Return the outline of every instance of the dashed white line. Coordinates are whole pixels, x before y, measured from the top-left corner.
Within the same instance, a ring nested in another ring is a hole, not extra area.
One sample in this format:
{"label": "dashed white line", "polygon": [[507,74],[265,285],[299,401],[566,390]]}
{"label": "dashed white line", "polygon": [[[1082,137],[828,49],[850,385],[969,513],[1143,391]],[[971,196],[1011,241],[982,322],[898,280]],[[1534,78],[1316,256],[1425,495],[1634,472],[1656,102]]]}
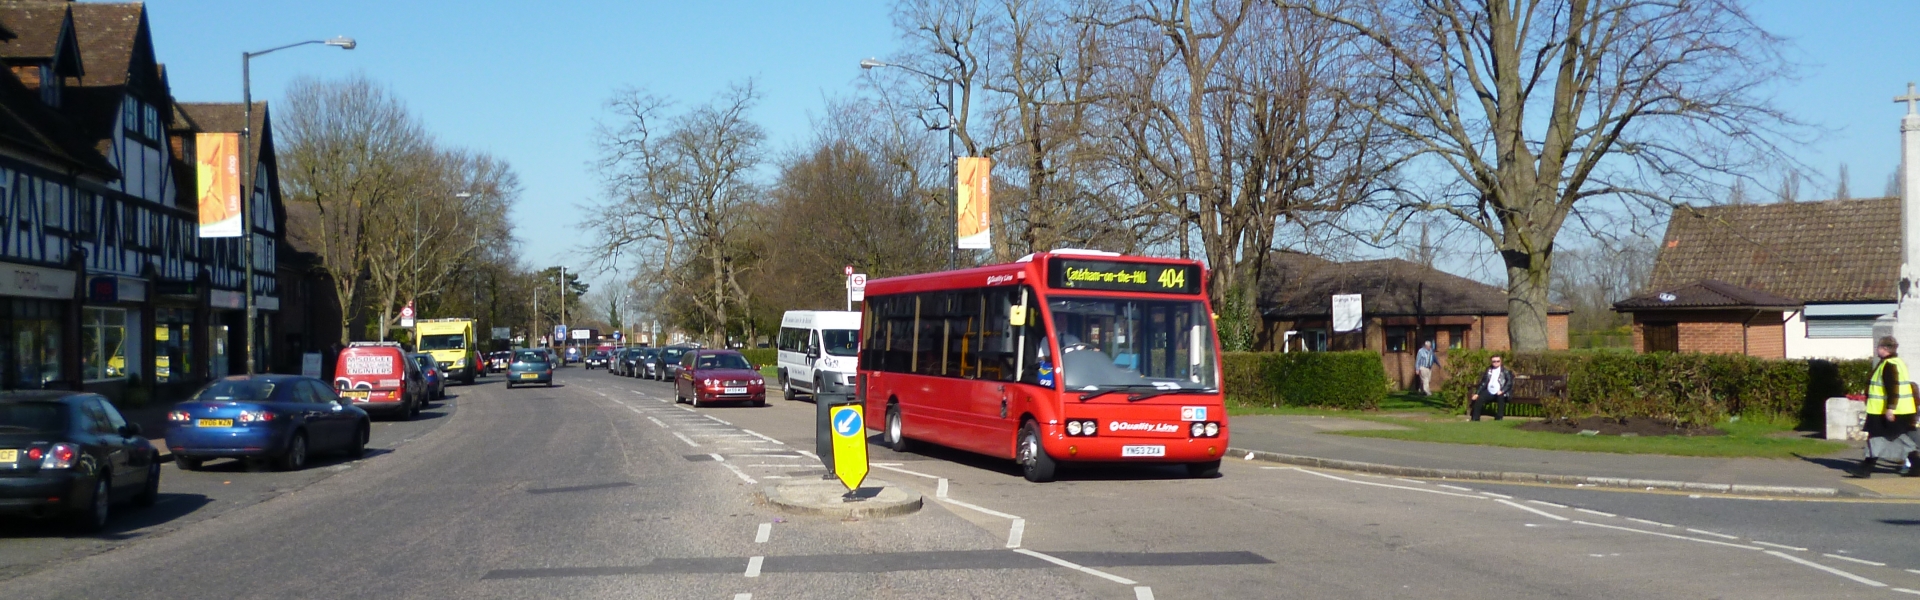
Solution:
{"label": "dashed white line", "polygon": [[1420,484],[1424,484],[1429,483],[1423,481],[1411,479],[1394,477],[1393,480],[1407,483]]}
{"label": "dashed white line", "polygon": [[1704,530],[1692,528],[1688,528],[1685,530],[1693,533],[1713,536],[1725,539],[1733,539],[1735,540],[1742,539],[1738,536],[1725,534]]}
{"label": "dashed white line", "polygon": [[1017,518],[1012,521],[1006,545],[1007,548],[1020,548],[1024,532],[1025,520]]}
{"label": "dashed white line", "polygon": [[[1909,573],[1920,574],[1920,570],[1914,569],[1903,569]],[[1758,543],[1762,543],[1760,542],[1755,542]]]}
{"label": "dashed white line", "polygon": [[751,578],[759,577],[764,560],[764,556],[752,556],[749,560],[744,576]]}
{"label": "dashed white line", "polygon": [[1920,595],[1920,590],[1915,590],[1904,588],[1889,588],[1893,591],[1914,595]]}
{"label": "dashed white line", "polygon": [[766,543],[770,538],[772,527],[772,523],[761,523],[758,527],[755,539],[755,543]]}
{"label": "dashed white line", "polygon": [[1497,502],[1527,511],[1559,521],[1568,521],[1568,518],[1550,513],[1505,499],[1496,499]]}
{"label": "dashed white line", "polygon": [[721,465],[731,471],[741,479],[749,484],[757,484],[756,480],[737,467],[730,463],[721,462]]}
{"label": "dashed white line", "polygon": [[1445,484],[1435,484],[1436,486],[1449,489],[1460,491],[1467,491],[1469,492],[1474,491],[1470,488]]}
{"label": "dashed white line", "polygon": [[1827,553],[1823,553],[1823,555],[1832,558],[1879,567],[1886,567],[1887,563],[1878,562],[1835,554]]}
{"label": "dashed white line", "polygon": [[957,500],[950,499],[946,499],[945,502],[966,508],[989,515],[1009,519],[1022,519],[1021,517],[993,510]]}
{"label": "dashed white line", "polygon": [[1680,535],[1636,529],[1625,527],[1576,520],[1572,522],[1577,524],[1664,537],[1716,545],[1726,546],[1750,550],[1764,550],[1760,547]]}
{"label": "dashed white line", "polygon": [[734,596],[734,600],[752,600],[752,593],[741,593]]}
{"label": "dashed white line", "polygon": [[[1486,499],[1485,497],[1476,495],[1447,492],[1429,489],[1373,482],[1360,481],[1332,475],[1297,467],[1291,469],[1305,473],[1322,477],[1357,484],[1390,488],[1465,498]],[[1454,487],[1441,485],[1441,487]],[[1454,488],[1458,490],[1467,488]]]}
{"label": "dashed white line", "polygon": [[1015,552],[1035,557],[1057,565],[1099,577],[1124,585],[1133,585],[1138,582],[1129,579],[1080,565],[1042,553],[1022,548],[1015,548]]}
{"label": "dashed white line", "polygon": [[668,427],[665,423],[654,417],[648,416],[647,419],[663,429]]}
{"label": "dashed white line", "polygon": [[885,465],[875,464],[874,467],[930,479],[941,479],[936,476]]}
{"label": "dashed white line", "polygon": [[778,445],[785,445],[785,443],[771,437],[749,430],[742,429],[743,432],[760,438]]}
{"label": "dashed white line", "polygon": [[697,448],[700,445],[686,436],[678,432],[671,432],[673,436],[678,438],[689,445]]}
{"label": "dashed white line", "polygon": [[1506,495],[1489,492],[1481,491],[1480,493],[1484,495],[1500,499],[1511,499],[1514,497]]}
{"label": "dashed white line", "polygon": [[1154,600],[1154,596],[1151,588],[1146,586],[1138,586],[1134,588],[1136,600]]}
{"label": "dashed white line", "polygon": [[716,462],[726,462],[725,457],[720,454],[716,453],[710,453],[709,456],[713,457]]}
{"label": "dashed white line", "polygon": [[1537,500],[1527,500],[1531,503],[1560,509],[1564,509],[1569,508],[1565,505]]}
{"label": "dashed white line", "polygon": [[1849,572],[1777,551],[1766,551],[1766,553],[1790,561],[1874,587],[1887,587],[1887,584],[1860,576]]}
{"label": "dashed white line", "polygon": [[1650,520],[1631,517],[1626,517],[1627,520],[1644,524],[1671,528],[1676,526],[1672,525]]}
{"label": "dashed white line", "polygon": [[948,494],[948,478],[940,478],[938,481],[936,495],[937,498],[947,498]]}
{"label": "dashed white line", "polygon": [[1575,511],[1607,517],[1611,518],[1617,516],[1616,514],[1603,512],[1584,508],[1574,508]]}
{"label": "dashed white line", "polygon": [[702,415],[707,418],[716,422],[726,425],[731,425],[731,423],[718,418],[711,415]]}

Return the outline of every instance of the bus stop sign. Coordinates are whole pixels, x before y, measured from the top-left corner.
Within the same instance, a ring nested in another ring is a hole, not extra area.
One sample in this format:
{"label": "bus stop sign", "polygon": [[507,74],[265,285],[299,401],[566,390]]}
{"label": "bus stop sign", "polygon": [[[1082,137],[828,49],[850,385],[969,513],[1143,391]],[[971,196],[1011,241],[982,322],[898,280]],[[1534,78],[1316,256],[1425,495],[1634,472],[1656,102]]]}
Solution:
{"label": "bus stop sign", "polygon": [[862,405],[851,404],[831,407],[830,415],[833,438],[833,453],[834,473],[849,491],[856,491],[864,481],[869,469],[865,428],[863,422]]}

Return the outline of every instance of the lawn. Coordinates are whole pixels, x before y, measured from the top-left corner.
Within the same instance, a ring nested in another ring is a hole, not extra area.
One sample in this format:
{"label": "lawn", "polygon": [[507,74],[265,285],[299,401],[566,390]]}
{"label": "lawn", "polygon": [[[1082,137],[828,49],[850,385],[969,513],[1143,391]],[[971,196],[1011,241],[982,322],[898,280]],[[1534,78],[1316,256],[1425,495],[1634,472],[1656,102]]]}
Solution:
{"label": "lawn", "polygon": [[1523,431],[1515,428],[1527,421],[1518,419],[1474,422],[1447,420],[1441,421],[1380,417],[1371,419],[1405,426],[1412,429],[1393,431],[1342,431],[1340,435],[1432,442],[1570,451],[1710,457],[1792,458],[1796,456],[1821,456],[1844,450],[1848,445],[1838,442],[1807,438],[1792,434],[1790,427],[1747,421],[1724,421],[1715,426],[1729,434],[1724,436],[1645,436],[1637,437],[1572,435],[1557,433]]}

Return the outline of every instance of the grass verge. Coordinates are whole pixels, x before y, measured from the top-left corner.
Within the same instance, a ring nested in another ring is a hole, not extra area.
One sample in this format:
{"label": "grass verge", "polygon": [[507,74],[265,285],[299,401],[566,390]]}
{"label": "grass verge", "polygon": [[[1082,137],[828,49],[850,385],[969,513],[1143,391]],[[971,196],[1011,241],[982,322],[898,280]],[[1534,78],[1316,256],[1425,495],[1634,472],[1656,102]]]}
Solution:
{"label": "grass verge", "polygon": [[1848,448],[1844,443],[1779,434],[1791,431],[1790,427],[1751,421],[1722,422],[1716,426],[1729,434],[1724,436],[1643,436],[1639,437],[1589,436],[1516,430],[1523,420],[1471,422],[1459,421],[1424,421],[1380,416],[1367,419],[1402,425],[1411,429],[1398,431],[1352,431],[1330,432],[1343,435],[1416,441],[1569,451],[1709,457],[1740,457],[1785,458],[1826,455]]}

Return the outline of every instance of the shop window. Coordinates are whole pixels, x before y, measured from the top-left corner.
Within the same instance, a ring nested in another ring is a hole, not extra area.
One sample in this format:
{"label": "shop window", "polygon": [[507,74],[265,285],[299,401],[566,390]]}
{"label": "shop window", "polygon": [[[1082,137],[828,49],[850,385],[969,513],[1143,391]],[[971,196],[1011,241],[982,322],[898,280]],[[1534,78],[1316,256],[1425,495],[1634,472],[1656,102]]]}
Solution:
{"label": "shop window", "polygon": [[43,389],[61,378],[61,323],[64,311],[58,303],[38,300],[13,300],[0,306],[5,309],[7,318],[3,321],[8,341],[0,349],[6,355],[2,361],[9,371],[3,383],[7,389]]}
{"label": "shop window", "polygon": [[126,350],[126,310],[114,308],[85,308],[82,316],[83,330],[82,340],[83,376],[88,381],[119,379],[127,377]]}
{"label": "shop window", "polygon": [[1385,351],[1392,353],[1403,353],[1408,351],[1408,329],[1404,327],[1387,327],[1385,334]]}
{"label": "shop window", "polygon": [[155,310],[157,323],[154,330],[154,373],[156,382],[163,383],[193,380],[192,365],[192,311],[188,309],[163,309]]}

